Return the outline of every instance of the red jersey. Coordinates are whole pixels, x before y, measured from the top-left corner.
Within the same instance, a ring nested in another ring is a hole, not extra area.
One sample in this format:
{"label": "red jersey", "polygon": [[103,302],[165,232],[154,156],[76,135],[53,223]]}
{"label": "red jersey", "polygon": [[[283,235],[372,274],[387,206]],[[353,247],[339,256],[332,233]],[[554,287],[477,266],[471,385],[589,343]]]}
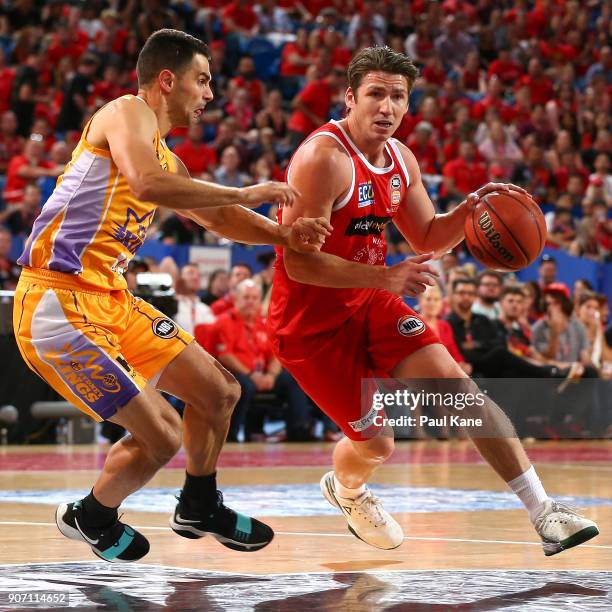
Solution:
{"label": "red jersey", "polygon": [[[324,125],[311,134],[300,146],[316,138],[332,138],[345,150],[353,169],[352,182],[348,191],[333,207],[330,221],[334,229],[321,250],[351,261],[372,265],[385,265],[387,246],[384,231],[387,224],[392,220],[405,196],[409,181],[409,176],[396,139],[390,138],[385,145],[386,168],[375,167],[368,162],[339,123],[333,121]],[[376,289],[349,288],[337,289],[304,284],[291,280],[286,273],[283,261],[283,250],[277,246],[276,271],[268,317],[268,323],[276,344],[284,336],[311,336],[334,329],[350,318],[370,297]],[[291,162],[287,171],[288,180],[291,175]],[[278,216],[282,222],[282,207]]]}

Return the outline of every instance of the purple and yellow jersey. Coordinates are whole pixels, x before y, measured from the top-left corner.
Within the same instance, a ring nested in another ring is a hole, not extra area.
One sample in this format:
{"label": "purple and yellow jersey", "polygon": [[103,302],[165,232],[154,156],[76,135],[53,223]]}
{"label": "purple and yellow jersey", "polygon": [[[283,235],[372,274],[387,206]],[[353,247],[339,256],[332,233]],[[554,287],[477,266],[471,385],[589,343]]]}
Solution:
{"label": "purple and yellow jersey", "polygon": [[[157,206],[153,203],[140,201],[131,192],[126,179],[119,171],[109,151],[93,146],[86,140],[91,119],[84,130],[78,145],[52,193],[34,224],[32,232],[18,263],[34,269],[46,269],[63,273],[77,275],[79,284],[102,290],[119,290],[127,287],[123,274],[132,258],[143,243]],[[177,172],[176,163],[168,147],[157,130],[153,144],[160,166],[166,171]]]}

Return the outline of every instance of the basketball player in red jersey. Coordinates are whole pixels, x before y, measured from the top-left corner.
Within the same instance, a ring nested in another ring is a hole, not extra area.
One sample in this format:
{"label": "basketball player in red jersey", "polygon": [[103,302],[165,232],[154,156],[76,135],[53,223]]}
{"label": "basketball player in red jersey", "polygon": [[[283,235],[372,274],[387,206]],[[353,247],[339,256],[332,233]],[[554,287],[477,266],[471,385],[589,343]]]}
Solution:
{"label": "basketball player in red jersey", "polygon": [[[402,379],[463,379],[467,377],[425,323],[398,296],[418,294],[435,282],[436,271],[425,262],[462,241],[464,220],[483,195],[496,190],[522,190],[512,185],[488,183],[447,214],[436,214],[422,182],[417,161],[409,149],[391,137],[408,109],[408,96],[418,72],[408,58],[383,46],[360,50],[348,67],[347,119],[326,124],[311,134],[295,153],[288,169],[288,182],[301,194],[291,208],[284,207],[279,216],[283,224],[290,224],[299,216],[328,218],[334,230],[319,253],[301,254],[280,248],[269,316],[275,351],[281,362],[319,406],[342,428],[347,437],[338,442],[333,455],[334,470],[323,477],[320,488],[328,501],[345,515],[350,529],[357,537],[374,546],[388,550],[401,545],[403,530],[365,486],[372,473],[391,455],[395,444],[388,428],[382,428],[374,406],[367,402],[365,412],[361,407],[361,380],[379,375]],[[485,417],[494,430],[508,434],[494,438],[472,438],[479,451],[524,503],[548,556],[593,538],[598,532],[596,524],[549,498],[505,414],[490,401]],[[418,255],[392,267],[385,266],[386,246],[383,227],[392,220]]]}

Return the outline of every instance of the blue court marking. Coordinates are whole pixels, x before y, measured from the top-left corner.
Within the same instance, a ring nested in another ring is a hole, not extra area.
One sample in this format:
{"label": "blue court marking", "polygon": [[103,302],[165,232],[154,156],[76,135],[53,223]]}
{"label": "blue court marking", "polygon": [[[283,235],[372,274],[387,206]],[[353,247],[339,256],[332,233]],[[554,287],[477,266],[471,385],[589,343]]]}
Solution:
{"label": "blue court marking", "polygon": [[[372,490],[383,502],[388,511],[395,513],[456,512],[491,510],[507,510],[523,508],[522,504],[513,493],[495,491],[385,485],[373,485]],[[295,484],[291,485],[269,485],[231,486],[223,489],[225,501],[235,511],[248,515],[275,516],[301,516],[334,515],[338,512],[322,496],[318,484]],[[50,490],[0,490],[0,502],[11,502],[55,505],[79,499],[88,494],[90,489]],[[170,513],[175,509],[177,489],[165,488],[147,488],[131,495],[122,505],[123,510]],[[554,496],[557,500],[575,507],[604,506],[612,505],[612,499],[604,498],[565,496]]]}

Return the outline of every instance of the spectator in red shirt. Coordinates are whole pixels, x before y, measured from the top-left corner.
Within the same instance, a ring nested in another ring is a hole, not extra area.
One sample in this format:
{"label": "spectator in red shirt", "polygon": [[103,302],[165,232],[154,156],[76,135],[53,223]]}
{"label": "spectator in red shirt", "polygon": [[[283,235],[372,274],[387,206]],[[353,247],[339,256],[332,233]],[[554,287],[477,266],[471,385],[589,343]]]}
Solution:
{"label": "spectator in red shirt", "polygon": [[62,58],[67,57],[71,58],[73,65],[76,65],[79,59],[85,52],[89,42],[87,34],[79,30],[71,31],[66,20],[61,20],[56,27],[56,32],[47,50],[47,58],[52,67],[56,67]]}
{"label": "spectator in red shirt", "polygon": [[503,93],[503,88],[501,82],[497,77],[493,76],[489,80],[487,88],[487,93],[484,98],[476,103],[472,109],[472,117],[478,121],[482,121],[488,108],[492,106],[496,107],[502,120],[507,123],[511,121],[513,117],[512,109],[504,102],[502,97]]}
{"label": "spectator in red shirt", "polygon": [[10,162],[7,170],[7,174],[4,192],[4,198],[7,203],[15,204],[21,202],[26,184],[31,180],[43,177],[58,177],[63,171],[63,166],[58,166],[44,159],[44,147],[41,135],[32,135],[38,137],[29,139],[26,143],[24,149],[23,154],[15,157]]}
{"label": "spectator in red shirt", "polygon": [[288,440],[300,441],[311,439],[310,407],[306,396],[288,372],[284,370],[273,354],[264,319],[261,315],[262,294],[260,286],[248,278],[237,285],[235,307],[218,318],[213,327],[213,352],[219,361],[234,374],[242,389],[242,394],[232,416],[228,437],[228,441],[237,441],[241,426],[245,426],[244,439],[249,442],[252,434],[262,434],[261,427],[255,424],[255,415],[250,414],[254,397],[257,392],[272,392],[289,403],[286,418]]}
{"label": "spectator in red shirt", "polygon": [[459,157],[446,163],[443,169],[443,179],[442,194],[447,200],[456,198],[462,200],[470,193],[476,190],[487,182],[487,173],[486,166],[482,163],[475,160],[476,148],[473,142],[465,141],[460,144]]}
{"label": "spectator in red shirt", "polygon": [[6,55],[4,49],[0,46],[0,113],[6,112],[9,108],[12,85],[15,74],[14,69],[6,65]]}
{"label": "spectator in red shirt", "polygon": [[293,149],[297,148],[307,135],[325,123],[328,119],[334,96],[337,94],[340,83],[344,76],[344,70],[336,67],[327,77],[310,82],[298,95],[293,102],[294,111],[289,120],[288,125],[290,136],[290,143]]}
{"label": "spectator in red shirt", "polygon": [[235,304],[235,294],[237,286],[243,281],[251,278],[253,274],[250,266],[245,263],[236,263],[231,270],[228,283],[229,289],[226,294],[215,301],[211,305],[211,309],[214,315],[218,316],[232,309]]}
{"label": "spectator in red shirt", "polygon": [[95,82],[90,96],[88,102],[91,107],[95,108],[99,108],[109,102],[119,97],[124,93],[124,89],[121,85],[120,80],[120,71],[118,66],[114,64],[109,64],[104,69],[103,78]]}
{"label": "spectator in red shirt", "polygon": [[256,111],[262,108],[266,90],[265,86],[261,80],[257,79],[254,61],[251,57],[242,57],[239,62],[237,70],[238,74],[235,78],[231,79],[229,83],[228,97],[232,97],[233,93],[238,89],[243,89],[247,91],[250,98],[250,102]]}
{"label": "spectator in red shirt", "polygon": [[432,140],[433,127],[427,121],[421,121],[416,126],[412,135],[408,140],[407,145],[414,154],[418,162],[422,174],[438,174],[439,149]]}
{"label": "spectator in red shirt", "polygon": [[514,84],[524,73],[523,67],[512,59],[510,52],[510,47],[504,46],[499,51],[498,58],[489,64],[488,75],[489,77],[496,76],[504,86],[509,86]]}
{"label": "spectator in red shirt", "polygon": [[281,57],[280,74],[283,77],[294,77],[305,76],[306,70],[311,62],[308,46],[308,31],[304,28],[299,28],[296,33],[296,38],[295,42],[289,42],[283,48]]}
{"label": "spectator in red shirt", "polygon": [[438,55],[434,55],[427,59],[426,64],[421,73],[421,75],[427,83],[441,87],[447,79],[447,74],[440,58]]}
{"label": "spectator in red shirt", "polygon": [[480,55],[476,50],[468,54],[465,65],[460,73],[460,83],[462,91],[475,95],[484,93],[484,71],[480,66]]}
{"label": "spectator in red shirt", "polygon": [[247,38],[251,37],[256,33],[259,22],[257,15],[248,0],[236,0],[226,6],[222,11],[222,22],[226,33],[234,33]]}
{"label": "spectator in red shirt", "polygon": [[[111,52],[120,57],[123,53],[128,35],[127,30],[120,25],[118,13],[113,9],[108,8],[101,12],[101,17],[104,33],[109,40]],[[102,31],[99,31],[96,35],[96,43],[102,36]]]}
{"label": "spectator in red shirt", "polygon": [[0,174],[6,174],[8,166],[12,158],[21,154],[24,144],[24,139],[17,134],[17,119],[15,113],[11,111],[5,111],[0,118]]}
{"label": "spectator in red shirt", "polygon": [[181,142],[174,147],[173,151],[181,160],[185,165],[191,175],[196,177],[206,172],[210,171],[211,167],[216,165],[217,161],[216,152],[214,148],[207,145],[203,142],[203,128],[201,123],[193,123],[188,127],[187,137]]}
{"label": "spectator in red shirt", "polygon": [[533,104],[545,104],[554,97],[554,92],[552,80],[544,73],[542,65],[538,58],[534,57],[528,63],[527,74],[518,79],[516,86],[517,88],[525,85],[530,88],[531,98]]}
{"label": "spectator in red shirt", "polygon": [[255,111],[249,96],[249,92],[244,89],[236,89],[232,91],[230,101],[225,107],[225,111],[227,115],[235,119],[239,127],[239,131],[245,134],[253,127],[255,116]]}

